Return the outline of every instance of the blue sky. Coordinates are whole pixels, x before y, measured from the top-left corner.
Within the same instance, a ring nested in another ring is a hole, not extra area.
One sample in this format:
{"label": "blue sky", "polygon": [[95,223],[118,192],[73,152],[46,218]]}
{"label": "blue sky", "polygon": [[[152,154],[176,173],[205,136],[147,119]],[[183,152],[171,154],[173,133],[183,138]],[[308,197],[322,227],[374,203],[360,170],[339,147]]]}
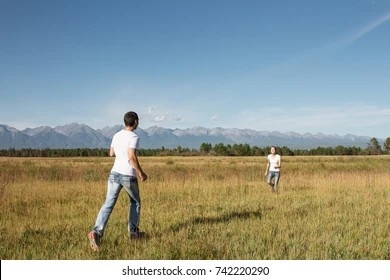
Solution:
{"label": "blue sky", "polygon": [[258,130],[307,132],[345,135],[349,133],[384,138],[390,135],[390,1],[349,0],[341,1],[318,1],[206,0],[80,1],[0,0],[0,122],[20,129],[44,125],[55,126],[73,122],[84,123],[94,128],[121,124],[124,113],[130,109],[139,113],[142,129],[155,125],[170,128],[205,127],[248,128]]}

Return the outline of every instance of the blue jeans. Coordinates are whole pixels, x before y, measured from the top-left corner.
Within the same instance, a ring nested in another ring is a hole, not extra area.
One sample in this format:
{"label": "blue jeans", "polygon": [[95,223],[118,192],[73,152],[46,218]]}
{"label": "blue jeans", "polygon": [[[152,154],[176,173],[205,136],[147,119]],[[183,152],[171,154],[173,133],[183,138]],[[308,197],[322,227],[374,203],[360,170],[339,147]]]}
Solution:
{"label": "blue jeans", "polygon": [[128,228],[129,232],[133,232],[138,231],[140,216],[141,203],[139,190],[137,178],[132,176],[127,175],[123,175],[116,172],[111,172],[109,176],[108,183],[107,193],[105,202],[101,208],[97,217],[95,225],[94,230],[97,233],[102,237],[104,233],[109,218],[117,201],[120,192],[123,186],[124,190],[125,189],[129,196],[131,204],[130,206],[129,215]]}
{"label": "blue jeans", "polygon": [[[270,171],[267,178],[267,183],[272,187],[274,192],[277,192],[278,190],[278,184],[280,177],[280,172],[278,171]],[[272,180],[274,177],[274,181],[272,183]]]}

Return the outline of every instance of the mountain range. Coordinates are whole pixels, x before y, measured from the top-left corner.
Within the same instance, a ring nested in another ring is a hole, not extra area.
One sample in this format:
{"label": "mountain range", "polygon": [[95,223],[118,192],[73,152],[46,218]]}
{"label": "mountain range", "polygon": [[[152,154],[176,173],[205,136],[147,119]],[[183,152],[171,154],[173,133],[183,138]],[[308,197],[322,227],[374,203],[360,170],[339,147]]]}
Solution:
{"label": "mountain range", "polygon": [[[179,146],[198,149],[202,143],[244,144],[255,145],[261,147],[273,145],[280,146],[287,146],[293,149],[304,149],[315,148],[319,146],[326,147],[334,147],[339,145],[346,146],[367,147],[371,137],[367,136],[358,136],[349,134],[342,136],[335,134],[331,135],[327,135],[320,133],[315,134],[309,133],[301,134],[293,132],[282,133],[277,131],[257,131],[248,129],[226,128],[212,128],[196,127],[184,129],[171,129],[155,126],[145,129],[137,128],[136,133],[140,138],[141,148],[175,148]],[[25,148],[35,148],[39,149],[48,148],[109,148],[112,137],[115,133],[123,129],[123,125],[117,125],[96,130],[84,124],[72,123],[52,128],[48,126],[43,126],[21,130],[5,125],[0,125],[0,149],[5,149],[14,148],[18,149]]]}

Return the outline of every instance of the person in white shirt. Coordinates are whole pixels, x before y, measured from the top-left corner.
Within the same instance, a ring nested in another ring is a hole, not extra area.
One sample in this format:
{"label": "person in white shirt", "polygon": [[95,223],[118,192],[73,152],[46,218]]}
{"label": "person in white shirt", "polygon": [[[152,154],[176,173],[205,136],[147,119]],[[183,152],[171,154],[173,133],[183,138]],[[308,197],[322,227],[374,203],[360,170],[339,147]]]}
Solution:
{"label": "person in white shirt", "polygon": [[267,165],[265,175],[267,178],[267,183],[272,187],[272,191],[276,193],[278,192],[278,185],[280,177],[281,161],[281,156],[277,154],[277,150],[275,146],[272,146],[270,150],[271,154],[270,153],[267,157]]}
{"label": "person in white shirt", "polygon": [[137,129],[139,122],[138,115],[134,112],[127,112],[124,117],[125,128],[115,134],[113,137],[110,149],[110,156],[115,156],[115,161],[109,176],[106,199],[98,214],[94,229],[88,234],[91,249],[95,251],[99,250],[100,244],[109,219],[120,193],[121,189],[124,188],[128,194],[131,202],[129,213],[128,228],[131,239],[144,237],[144,232],[139,231],[139,225],[141,205],[140,194],[138,185],[137,174],[141,181],[145,181],[147,177],[140,165],[135,151],[139,148],[139,138],[133,131]]}

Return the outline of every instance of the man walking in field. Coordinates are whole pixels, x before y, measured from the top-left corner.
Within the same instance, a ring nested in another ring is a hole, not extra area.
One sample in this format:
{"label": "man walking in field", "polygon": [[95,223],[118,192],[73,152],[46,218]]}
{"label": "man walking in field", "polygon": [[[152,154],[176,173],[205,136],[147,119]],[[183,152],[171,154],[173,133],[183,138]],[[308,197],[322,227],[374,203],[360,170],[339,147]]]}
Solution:
{"label": "man walking in field", "polygon": [[278,192],[278,185],[280,177],[281,159],[280,155],[277,154],[277,152],[276,147],[272,146],[270,152],[272,153],[267,156],[267,165],[266,169],[265,176],[267,176],[267,183],[272,187],[272,191],[276,193]]}
{"label": "man walking in field", "polygon": [[131,204],[129,213],[128,230],[130,234],[130,238],[135,239],[143,237],[144,233],[139,231],[139,225],[141,205],[140,195],[137,178],[137,174],[141,181],[145,181],[148,177],[143,171],[138,161],[136,150],[139,149],[139,138],[133,131],[137,129],[139,121],[138,116],[135,112],[127,112],[124,116],[125,128],[114,135],[112,141],[110,149],[110,156],[115,156],[115,162],[109,175],[106,199],[98,214],[94,229],[88,235],[91,249],[95,251],[99,250],[101,240],[103,236],[109,218],[115,205],[122,187],[125,189],[129,196]]}

